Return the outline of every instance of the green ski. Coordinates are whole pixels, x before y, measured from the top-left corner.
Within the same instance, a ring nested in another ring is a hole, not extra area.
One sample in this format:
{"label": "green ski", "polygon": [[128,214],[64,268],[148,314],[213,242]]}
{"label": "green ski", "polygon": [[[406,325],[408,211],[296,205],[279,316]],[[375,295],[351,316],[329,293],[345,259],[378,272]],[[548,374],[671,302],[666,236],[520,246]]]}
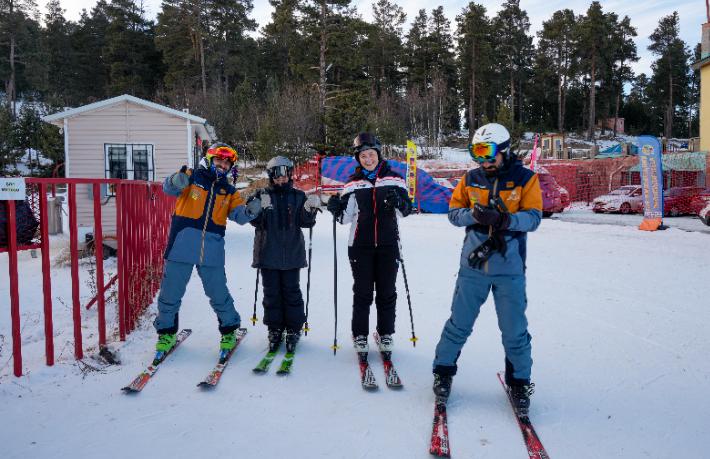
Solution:
{"label": "green ski", "polygon": [[287,352],[284,357],[282,361],[279,369],[276,374],[282,375],[286,375],[290,374],[295,352]]}
{"label": "green ski", "polygon": [[258,364],[253,370],[254,373],[258,373],[262,374],[267,372],[271,364],[275,358],[280,348],[275,349],[277,350],[267,352],[265,356]]}

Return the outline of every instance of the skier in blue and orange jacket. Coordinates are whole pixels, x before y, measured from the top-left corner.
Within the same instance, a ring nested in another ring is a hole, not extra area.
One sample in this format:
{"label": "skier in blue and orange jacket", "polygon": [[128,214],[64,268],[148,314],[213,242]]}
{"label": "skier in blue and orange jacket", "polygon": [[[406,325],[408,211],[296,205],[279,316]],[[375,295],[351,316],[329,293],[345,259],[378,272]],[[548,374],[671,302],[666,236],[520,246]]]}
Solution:
{"label": "skier in blue and orange jacket", "polygon": [[240,318],[228,289],[225,270],[224,234],[228,218],[243,225],[257,217],[261,210],[261,203],[257,197],[245,202],[234,187],[228,183],[228,177],[237,162],[237,151],[225,144],[218,143],[211,146],[197,168],[193,170],[184,166],[165,180],[163,186],[164,193],[178,197],[172,220],[168,241],[164,256],[166,261],[158,301],[158,314],[153,324],[158,333],[157,353],[166,353],[175,345],[178,326],[178,314],[187,284],[195,266],[202,281],[203,287],[218,318],[219,330],[222,335],[220,346],[221,350],[232,350],[236,344],[235,330],[240,327]]}
{"label": "skier in blue and orange jacket", "polygon": [[491,123],[478,128],[469,147],[470,156],[481,166],[467,172],[454,190],[450,203],[448,218],[453,225],[466,228],[466,235],[462,249],[458,274],[451,309],[451,316],[444,326],[433,363],[434,391],[437,398],[445,399],[449,396],[452,379],[457,370],[456,362],[465,343],[471,332],[482,305],[492,290],[505,353],[505,381],[519,413],[526,415],[533,386],[530,380],[532,364],[531,351],[531,338],[525,313],[527,302],[525,287],[526,233],[537,230],[542,216],[542,196],[537,174],[523,166],[510,149],[510,134],[503,125]]}

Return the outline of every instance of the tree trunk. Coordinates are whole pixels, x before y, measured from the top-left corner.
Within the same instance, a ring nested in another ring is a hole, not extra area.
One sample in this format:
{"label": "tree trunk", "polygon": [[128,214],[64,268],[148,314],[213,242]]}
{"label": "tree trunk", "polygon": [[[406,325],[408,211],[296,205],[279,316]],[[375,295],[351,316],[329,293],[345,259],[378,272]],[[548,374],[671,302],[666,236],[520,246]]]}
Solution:
{"label": "tree trunk", "polygon": [[[563,132],[563,77],[561,71],[558,75],[558,132]],[[558,69],[559,72],[559,66]]]}
{"label": "tree trunk", "polygon": [[510,84],[510,124],[511,122],[510,130],[513,131],[515,124],[515,90],[513,72],[512,67],[512,63],[511,61]]}
{"label": "tree trunk", "polygon": [[471,74],[469,84],[470,88],[468,113],[469,117],[469,143],[472,139],[476,128],[475,119],[476,76],[476,50],[475,43],[472,43],[471,50]]}
{"label": "tree trunk", "polygon": [[200,32],[198,37],[199,43],[199,50],[201,71],[202,93],[204,101],[208,100],[207,99],[207,85],[206,74],[205,59],[204,44],[204,40]]}
{"label": "tree trunk", "polygon": [[669,73],[669,98],[666,116],[666,120],[665,131],[664,135],[668,140],[672,136],[673,118],[674,113],[673,100],[673,78],[672,73]]}
{"label": "tree trunk", "polygon": [[7,86],[7,97],[10,104],[11,116],[13,120],[16,118],[16,90],[15,83],[16,79],[15,58],[15,48],[16,46],[14,32],[13,30],[10,40],[10,73],[9,80]]}
{"label": "tree trunk", "polygon": [[327,127],[325,123],[326,108],[325,104],[326,100],[326,60],[327,38],[327,5],[325,0],[321,0],[321,31],[319,57],[319,108],[321,119],[321,137],[325,143],[327,140]]}
{"label": "tree trunk", "polygon": [[620,108],[620,101],[622,88],[621,83],[618,91],[616,95],[615,107],[614,120],[613,135],[615,139],[617,135],[617,133],[618,117]]}
{"label": "tree trunk", "polygon": [[590,82],[589,112],[588,127],[589,125],[587,140],[589,141],[593,140],[594,136],[595,112],[595,92],[596,62],[594,56],[591,63]]}

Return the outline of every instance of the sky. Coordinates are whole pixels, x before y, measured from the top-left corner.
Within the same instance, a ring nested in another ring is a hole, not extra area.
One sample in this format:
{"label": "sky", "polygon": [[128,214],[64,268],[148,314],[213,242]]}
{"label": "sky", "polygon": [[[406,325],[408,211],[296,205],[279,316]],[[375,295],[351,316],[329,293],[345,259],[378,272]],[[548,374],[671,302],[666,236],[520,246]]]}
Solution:
{"label": "sky", "polygon": [[[640,59],[633,67],[637,74],[643,72],[650,74],[651,65],[654,59],[653,55],[646,49],[649,43],[648,37],[656,27],[660,18],[670,14],[674,11],[678,11],[680,17],[681,37],[691,49],[700,41],[701,27],[706,18],[705,3],[700,0],[648,0],[641,2],[631,2],[627,0],[602,0],[601,4],[605,12],[614,11],[621,17],[625,15],[629,16],[633,25],[637,28],[638,35],[636,42]],[[591,0],[521,0],[521,7],[528,12],[531,24],[531,34],[542,28],[542,22],[550,18],[555,11],[565,8],[571,8],[578,14],[583,14],[590,5]],[[452,24],[452,31],[455,30],[455,18],[470,1],[464,0],[447,0],[436,2],[428,0],[400,0],[395,2],[401,5],[407,14],[407,29],[420,8],[424,8],[428,11],[443,4],[445,14]],[[62,0],[61,4],[66,11],[66,18],[73,20],[79,19],[82,8],[89,10],[96,4],[95,0]],[[262,27],[268,23],[273,9],[268,0],[253,0],[254,8],[251,15]],[[353,0],[352,4],[366,21],[372,18],[372,0]],[[161,0],[144,0],[148,17],[155,18],[160,8]],[[489,16],[493,16],[500,8],[502,1],[476,0],[488,9]]]}

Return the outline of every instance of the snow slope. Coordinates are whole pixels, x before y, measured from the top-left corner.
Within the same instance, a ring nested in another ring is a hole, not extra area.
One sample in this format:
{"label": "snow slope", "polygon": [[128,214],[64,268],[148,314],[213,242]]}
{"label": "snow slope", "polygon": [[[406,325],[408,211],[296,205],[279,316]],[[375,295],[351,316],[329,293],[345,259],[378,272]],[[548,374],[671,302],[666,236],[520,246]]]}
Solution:
{"label": "snow slope", "polygon": [[[0,442],[3,458],[50,457],[211,457],[268,458],[286,455],[295,458],[427,458],[433,403],[430,368],[435,344],[448,313],[464,230],[451,226],[443,215],[411,216],[402,223],[405,262],[411,290],[418,344],[411,347],[406,298],[400,275],[395,361],[406,388],[398,393],[385,388],[379,356],[370,357],[381,387],[375,394],[360,389],[356,359],[349,342],[351,277],[346,255],[347,227],[338,226],[338,266],[339,342],[343,347],[333,357],[333,264],[332,227],[327,215],[321,215],[314,232],[310,323],[312,330],[302,341],[291,376],[254,375],[251,371],[267,348],[264,324],[250,325],[255,273],[250,266],[253,229],[230,224],[227,235],[229,284],[249,333],[215,391],[205,393],[194,387],[215,364],[218,340],[217,325],[196,275],[188,286],[180,323],[195,332],[167,362],[141,394],[129,397],[120,391],[151,358],[155,337],[148,320],[121,346],[122,365],[83,375],[72,356],[70,311],[55,300],[58,363],[53,368],[44,366],[38,279],[39,261],[24,253],[20,259],[26,377],[14,378],[11,373],[8,301],[3,300],[0,333],[5,336],[0,354]],[[533,336],[534,378],[537,385],[530,414],[549,453],[553,458],[707,458],[710,418],[708,338],[710,275],[707,234],[670,230],[648,234],[631,227],[583,224],[546,220],[529,239],[528,286],[530,331]],[[454,458],[526,458],[521,437],[495,373],[503,368],[503,354],[493,306],[488,301],[461,356],[449,409],[449,430]],[[54,295],[69,303],[66,267],[53,276]],[[0,276],[0,298],[9,298],[6,275]],[[92,329],[93,312],[85,314],[87,335]],[[7,273],[7,257],[0,254],[0,270]],[[87,348],[96,342],[96,336],[85,339]]]}

